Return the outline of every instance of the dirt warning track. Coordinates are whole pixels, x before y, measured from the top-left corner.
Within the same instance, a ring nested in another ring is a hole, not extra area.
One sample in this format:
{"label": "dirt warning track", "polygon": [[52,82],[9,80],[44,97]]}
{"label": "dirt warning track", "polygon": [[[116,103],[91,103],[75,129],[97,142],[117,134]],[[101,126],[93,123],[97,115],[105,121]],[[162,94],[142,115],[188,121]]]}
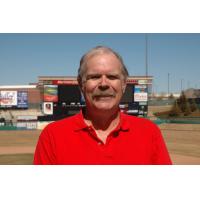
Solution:
{"label": "dirt warning track", "polygon": [[[200,164],[200,124],[162,124],[158,127],[160,127],[171,157],[174,164],[184,164],[188,165]],[[21,131],[0,131],[0,164],[32,164],[33,155],[37,141],[41,131],[39,130],[25,130]]]}

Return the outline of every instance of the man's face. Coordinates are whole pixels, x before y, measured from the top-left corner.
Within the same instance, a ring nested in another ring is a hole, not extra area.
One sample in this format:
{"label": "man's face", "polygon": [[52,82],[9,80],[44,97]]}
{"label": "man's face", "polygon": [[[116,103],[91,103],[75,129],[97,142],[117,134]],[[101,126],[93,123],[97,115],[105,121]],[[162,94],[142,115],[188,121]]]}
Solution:
{"label": "man's face", "polygon": [[118,109],[118,106],[126,86],[126,85],[121,69],[121,64],[118,59],[114,55],[110,53],[111,54],[104,54],[96,55],[92,57],[88,60],[86,65],[85,80],[82,85],[82,91],[84,95],[86,101],[87,109],[98,111],[108,111],[108,110],[112,111]]}

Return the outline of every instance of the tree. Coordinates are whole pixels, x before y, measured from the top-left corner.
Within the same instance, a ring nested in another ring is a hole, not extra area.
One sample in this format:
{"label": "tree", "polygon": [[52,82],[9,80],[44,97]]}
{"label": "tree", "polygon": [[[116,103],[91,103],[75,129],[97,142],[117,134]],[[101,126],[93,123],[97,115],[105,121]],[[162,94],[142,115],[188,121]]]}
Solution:
{"label": "tree", "polygon": [[189,102],[186,102],[186,106],[184,114],[184,116],[187,116],[191,114],[191,110]]}
{"label": "tree", "polygon": [[171,93],[168,98],[169,99],[174,99],[174,95]]}
{"label": "tree", "polygon": [[178,103],[180,108],[183,113],[185,113],[188,108],[187,109],[188,105],[188,102],[186,97],[184,93],[185,92],[182,92],[180,98],[179,96]]}
{"label": "tree", "polygon": [[175,101],[173,106],[169,113],[169,116],[174,117],[180,116],[182,112],[177,102],[178,101]]}
{"label": "tree", "polygon": [[195,111],[198,110],[198,107],[195,101],[195,99],[192,99],[191,101],[190,108],[193,113]]}

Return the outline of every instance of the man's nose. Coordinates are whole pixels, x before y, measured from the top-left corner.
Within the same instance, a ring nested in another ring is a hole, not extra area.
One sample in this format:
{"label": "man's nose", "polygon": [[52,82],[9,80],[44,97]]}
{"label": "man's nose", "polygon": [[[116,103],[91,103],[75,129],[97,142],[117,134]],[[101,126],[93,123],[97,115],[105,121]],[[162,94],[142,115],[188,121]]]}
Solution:
{"label": "man's nose", "polygon": [[100,80],[99,87],[103,89],[105,89],[109,88],[109,85],[108,80],[106,76],[102,76]]}

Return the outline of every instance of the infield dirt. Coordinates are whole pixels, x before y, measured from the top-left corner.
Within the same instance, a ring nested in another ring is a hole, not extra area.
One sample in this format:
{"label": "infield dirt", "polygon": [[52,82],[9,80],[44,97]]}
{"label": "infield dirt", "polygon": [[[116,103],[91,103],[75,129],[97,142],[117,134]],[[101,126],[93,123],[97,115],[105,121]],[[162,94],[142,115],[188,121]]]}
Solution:
{"label": "infield dirt", "polygon": [[[158,127],[160,127],[171,157],[174,164],[200,164],[200,124],[162,124]],[[32,164],[33,155],[38,138],[40,134],[40,130],[30,130],[26,131],[0,131],[0,164]]]}

